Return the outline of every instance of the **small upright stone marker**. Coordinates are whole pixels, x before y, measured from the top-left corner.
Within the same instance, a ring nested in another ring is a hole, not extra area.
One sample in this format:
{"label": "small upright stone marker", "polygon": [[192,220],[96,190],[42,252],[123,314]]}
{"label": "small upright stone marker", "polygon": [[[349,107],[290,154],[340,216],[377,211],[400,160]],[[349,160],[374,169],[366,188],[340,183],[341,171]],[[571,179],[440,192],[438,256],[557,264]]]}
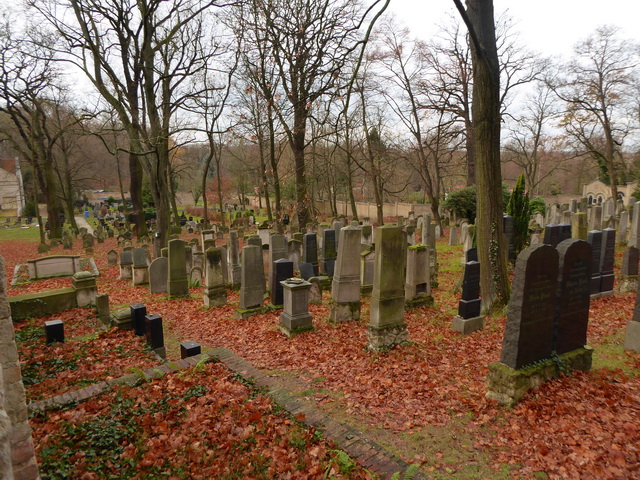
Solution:
{"label": "small upright stone marker", "polygon": [[405,282],[405,298],[407,306],[415,307],[432,303],[429,269],[430,258],[429,257],[429,248],[425,245],[419,245],[415,246],[409,246],[407,253],[407,260]]}
{"label": "small upright stone marker", "polygon": [[166,352],[164,344],[162,317],[156,314],[152,314],[145,317],[145,332],[146,340],[149,345],[154,351],[157,354],[163,358],[166,358]]}
{"label": "small upright stone marker", "polygon": [[133,323],[134,331],[136,336],[145,336],[145,318],[147,314],[146,306],[142,304],[134,304],[130,306],[131,318]]}
{"label": "small upright stone marker", "polygon": [[149,281],[151,293],[167,293],[168,274],[169,262],[167,257],[156,257],[151,263],[149,267]]}
{"label": "small upright stone marker", "polygon": [[168,261],[169,265],[168,272],[168,283],[167,292],[169,296],[183,296],[189,294],[188,278],[186,272],[185,242],[179,239],[169,240],[169,247]]}
{"label": "small upright stone marker", "polygon": [[368,348],[375,351],[385,350],[406,342],[407,338],[406,324],[404,320],[404,308],[405,304],[404,287],[404,270],[406,258],[406,240],[405,235],[401,228],[393,225],[386,225],[376,229],[376,251],[373,287],[370,310],[370,322],[368,328],[367,335],[369,342]]}
{"label": "small upright stone marker", "polygon": [[222,258],[224,254],[224,250],[219,247],[211,247],[205,251],[205,263],[206,267],[205,276],[205,285],[203,298],[205,307],[219,306],[226,305],[227,301],[227,293],[224,279],[223,264]]}
{"label": "small upright stone marker", "polygon": [[57,320],[45,321],[44,324],[46,341],[47,345],[55,342],[64,343],[65,339],[64,332],[64,325],[62,320]]}
{"label": "small upright stone marker", "polygon": [[313,329],[312,318],[308,311],[309,291],[311,284],[301,279],[293,278],[280,282],[283,288],[284,298],[283,311],[280,316],[280,320],[279,327],[282,332],[289,337],[299,333]]}
{"label": "small upright stone marker", "polygon": [[201,354],[201,346],[197,343],[192,341],[188,341],[180,344],[181,355],[181,359],[183,359]]}
{"label": "small upright stone marker", "polygon": [[262,246],[248,245],[242,249],[242,269],[240,295],[240,308],[236,312],[236,319],[242,319],[247,318],[257,313],[262,309],[265,291],[265,283],[264,270],[262,258]]}
{"label": "small upright stone marker", "polygon": [[480,315],[481,311],[480,286],[480,263],[476,261],[469,261],[465,265],[462,287],[462,298],[459,303],[458,311],[458,315],[453,318],[452,330],[459,332],[465,335],[474,331],[484,328],[484,316]]}
{"label": "small upright stone marker", "polygon": [[286,258],[282,258],[273,262],[273,281],[272,283],[273,287],[271,291],[271,301],[272,305],[283,305],[283,290],[282,283],[283,281],[293,277],[293,262]]}
{"label": "small upright stone marker", "polygon": [[358,227],[350,226],[341,229],[335,273],[332,283],[332,300],[330,314],[330,321],[337,322],[360,320],[360,264],[359,259],[361,235],[361,231]]}

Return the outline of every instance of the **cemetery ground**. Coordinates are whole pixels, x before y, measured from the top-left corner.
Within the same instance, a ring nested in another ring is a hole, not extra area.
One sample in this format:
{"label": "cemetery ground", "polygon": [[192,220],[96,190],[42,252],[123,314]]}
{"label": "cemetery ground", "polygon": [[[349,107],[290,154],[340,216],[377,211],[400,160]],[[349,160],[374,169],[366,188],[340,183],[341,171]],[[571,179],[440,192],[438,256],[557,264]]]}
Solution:
{"label": "cemetery ground", "polygon": [[[462,245],[449,246],[445,237],[438,242],[439,286],[432,290],[435,305],[408,310],[405,315],[410,343],[384,353],[367,352],[368,298],[363,299],[361,321],[338,324],[329,323],[329,292],[325,292],[322,305],[309,305],[315,329],[287,339],[277,328],[279,309],[236,321],[237,292],[229,293],[229,305],[204,309],[201,287],[190,288],[190,297],[168,300],[164,294],[150,294],[148,286],[131,287],[130,280],[118,280],[119,265],[108,266],[106,253],[117,245],[112,237],[94,247],[93,256],[100,271],[97,292],[109,294],[112,311],[138,302],[163,318],[169,360],[179,359],[179,342],[193,339],[207,349],[224,347],[234,352],[299,400],[315,406],[326,415],[349,426],[409,464],[418,465],[427,478],[638,478],[640,474],[640,354],[623,351],[624,329],[632,315],[635,292],[592,300],[587,343],[595,349],[592,371],[574,372],[534,389],[513,408],[505,408],[485,399],[488,363],[499,360],[506,315],[488,317],[485,329],[463,337],[450,329],[460,295],[453,290],[461,275]],[[318,430],[305,428],[303,415],[287,416],[281,407],[221,363],[207,363],[145,382],[141,371],[159,363],[131,332],[101,331],[93,310],[76,309],[56,315],[15,323],[28,401],[35,401],[123,375],[138,375],[137,385],[118,385],[81,403],[70,403],[32,416],[31,424],[43,478],[370,478],[376,476],[350,460]],[[0,253],[5,259],[9,280],[15,264],[50,254],[85,254],[78,239],[71,250],[56,249],[48,254],[37,254],[37,237],[12,239],[0,231]],[[67,344],[46,346],[36,327],[52,317],[65,319]],[[9,296],[69,286],[72,279],[50,279],[8,288]],[[616,273],[621,263],[621,249],[616,254]]]}

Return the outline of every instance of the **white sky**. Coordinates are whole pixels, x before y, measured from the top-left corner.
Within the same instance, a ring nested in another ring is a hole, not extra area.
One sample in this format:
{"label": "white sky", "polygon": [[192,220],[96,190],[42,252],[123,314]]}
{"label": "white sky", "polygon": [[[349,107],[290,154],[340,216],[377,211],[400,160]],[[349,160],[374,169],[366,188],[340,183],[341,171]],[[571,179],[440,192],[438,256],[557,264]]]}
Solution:
{"label": "white sky", "polygon": [[[640,0],[493,0],[496,18],[507,9],[512,18],[523,43],[533,50],[541,53],[546,56],[557,55],[570,56],[573,50],[573,46],[595,31],[596,27],[603,25],[615,25],[620,27],[620,36],[640,43]],[[395,13],[398,20],[409,27],[414,36],[425,39],[437,32],[436,25],[445,23],[448,13],[459,16],[452,0],[392,0],[387,10]]]}

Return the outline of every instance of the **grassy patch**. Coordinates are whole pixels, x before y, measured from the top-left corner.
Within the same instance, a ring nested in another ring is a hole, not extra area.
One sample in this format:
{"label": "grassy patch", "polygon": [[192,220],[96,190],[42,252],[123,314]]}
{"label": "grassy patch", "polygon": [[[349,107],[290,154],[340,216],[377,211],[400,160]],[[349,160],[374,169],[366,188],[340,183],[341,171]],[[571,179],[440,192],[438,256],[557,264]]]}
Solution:
{"label": "grassy patch", "polygon": [[37,242],[40,240],[39,227],[32,226],[28,228],[4,228],[0,229],[0,241],[15,240],[19,240]]}
{"label": "grassy patch", "polygon": [[621,369],[626,375],[635,377],[640,375],[640,370],[638,367],[633,354],[625,352],[623,347],[625,331],[621,331],[617,333],[601,340],[601,344],[595,346],[593,356],[593,363],[592,368],[597,369],[603,368],[614,369]]}

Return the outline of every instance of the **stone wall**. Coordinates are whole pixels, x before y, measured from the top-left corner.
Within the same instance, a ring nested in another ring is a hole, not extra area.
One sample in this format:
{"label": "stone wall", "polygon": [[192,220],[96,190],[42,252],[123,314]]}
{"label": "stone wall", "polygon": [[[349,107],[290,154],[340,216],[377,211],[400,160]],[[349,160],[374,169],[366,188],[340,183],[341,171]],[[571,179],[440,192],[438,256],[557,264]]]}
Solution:
{"label": "stone wall", "polygon": [[[6,294],[6,276],[4,259],[0,258],[0,365],[2,373],[0,377],[0,466],[6,461],[7,443],[8,438],[11,460],[12,474],[3,475],[3,479],[27,480],[38,478],[38,471],[28,418],[24,388],[22,380],[10,309]],[[9,421],[2,414],[4,409]],[[8,426],[8,432],[2,431]]]}

